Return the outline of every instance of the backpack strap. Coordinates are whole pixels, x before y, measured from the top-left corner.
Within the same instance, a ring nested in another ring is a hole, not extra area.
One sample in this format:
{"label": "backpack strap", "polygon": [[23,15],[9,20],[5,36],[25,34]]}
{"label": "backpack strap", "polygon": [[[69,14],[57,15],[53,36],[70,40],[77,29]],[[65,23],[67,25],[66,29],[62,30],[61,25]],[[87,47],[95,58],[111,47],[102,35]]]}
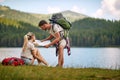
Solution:
{"label": "backpack strap", "polygon": [[52,29],[55,34],[55,32],[54,27],[55,23],[52,23]]}
{"label": "backpack strap", "polygon": [[[64,35],[61,33],[62,31],[59,32],[61,39],[64,39],[65,38],[65,34],[66,30],[63,29]],[[57,23],[53,23],[52,28],[52,29],[55,34],[54,25]],[[61,27],[58,23],[57,25],[59,25]]]}

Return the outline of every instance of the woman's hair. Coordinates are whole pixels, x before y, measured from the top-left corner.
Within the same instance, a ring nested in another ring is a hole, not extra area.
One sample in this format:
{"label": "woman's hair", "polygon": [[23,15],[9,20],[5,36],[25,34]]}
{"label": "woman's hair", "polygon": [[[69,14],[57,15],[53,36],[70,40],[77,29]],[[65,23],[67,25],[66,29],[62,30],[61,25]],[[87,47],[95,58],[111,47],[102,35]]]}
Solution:
{"label": "woman's hair", "polygon": [[28,32],[24,37],[23,50],[24,51],[26,49],[28,41],[31,40],[32,36],[34,36],[34,33],[32,32]]}

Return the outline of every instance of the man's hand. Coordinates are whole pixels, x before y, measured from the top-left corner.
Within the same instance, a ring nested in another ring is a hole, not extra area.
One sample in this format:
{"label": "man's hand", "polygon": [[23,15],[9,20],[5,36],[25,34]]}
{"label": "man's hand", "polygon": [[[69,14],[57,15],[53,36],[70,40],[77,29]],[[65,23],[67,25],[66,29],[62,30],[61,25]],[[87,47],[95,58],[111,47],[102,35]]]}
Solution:
{"label": "man's hand", "polygon": [[50,46],[50,44],[44,46],[45,48],[49,48]]}

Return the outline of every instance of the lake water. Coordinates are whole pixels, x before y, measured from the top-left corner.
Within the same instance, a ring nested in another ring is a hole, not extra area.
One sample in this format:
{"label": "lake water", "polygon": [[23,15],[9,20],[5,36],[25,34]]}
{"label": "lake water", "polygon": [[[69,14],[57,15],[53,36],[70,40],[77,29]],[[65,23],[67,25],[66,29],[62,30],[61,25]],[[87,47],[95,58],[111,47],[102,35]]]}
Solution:
{"label": "lake water", "polygon": [[[120,48],[71,48],[71,55],[69,56],[67,55],[67,51],[65,48],[64,53],[64,67],[68,67],[81,68],[86,68],[91,67],[100,68],[115,69],[120,69]],[[55,66],[57,63],[57,58],[59,57],[56,57],[55,52],[55,48],[39,48],[39,50],[41,54],[50,65]],[[0,60],[1,62],[4,58],[9,57],[20,57],[20,55],[22,48],[0,48]]]}

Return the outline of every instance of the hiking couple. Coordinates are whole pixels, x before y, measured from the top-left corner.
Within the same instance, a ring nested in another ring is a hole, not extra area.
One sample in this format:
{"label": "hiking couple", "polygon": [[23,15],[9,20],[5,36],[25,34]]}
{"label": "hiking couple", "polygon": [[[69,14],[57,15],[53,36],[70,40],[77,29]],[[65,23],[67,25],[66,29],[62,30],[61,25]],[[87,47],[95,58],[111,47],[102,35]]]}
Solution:
{"label": "hiking couple", "polygon": [[[64,48],[67,48],[68,50],[68,55],[70,55],[70,46],[68,36],[69,35],[65,34],[66,30],[62,27],[63,26],[57,23],[53,22],[54,18],[58,17],[56,18],[58,18],[62,16],[63,17],[61,13],[60,14],[58,13],[57,15],[53,15],[51,21],[50,19],[51,23],[47,23],[45,20],[41,20],[38,25],[41,30],[48,31],[50,35],[46,38],[42,40],[41,41],[43,42],[48,40],[52,40],[50,44],[49,42],[49,44],[44,46],[46,48],[48,48],[53,45],[56,45],[56,57],[58,54],[58,64],[55,66],[63,67],[64,61]],[[42,56],[41,56],[39,51],[35,47],[34,40],[35,42],[35,36],[34,34],[30,32],[31,33],[26,34],[24,38],[23,52],[21,56],[22,59],[26,62],[30,62],[32,65],[34,61],[34,59],[37,59],[39,64],[42,62],[43,63],[48,66],[49,66],[49,65]],[[29,61],[27,61],[25,60],[28,55],[29,57]],[[23,54],[27,52],[28,52],[30,53],[27,54]],[[29,54],[32,53],[32,55]]]}

